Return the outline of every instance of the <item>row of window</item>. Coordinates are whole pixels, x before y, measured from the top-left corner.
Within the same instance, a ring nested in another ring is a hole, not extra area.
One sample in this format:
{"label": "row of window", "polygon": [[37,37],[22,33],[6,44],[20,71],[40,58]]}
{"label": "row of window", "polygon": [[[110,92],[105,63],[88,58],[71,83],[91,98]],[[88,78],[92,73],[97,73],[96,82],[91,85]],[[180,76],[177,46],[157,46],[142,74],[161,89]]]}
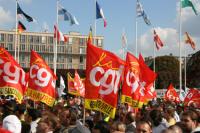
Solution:
{"label": "row of window", "polygon": [[[37,44],[53,44],[54,42],[54,38],[51,36],[38,36],[34,35],[36,36],[30,35],[19,35],[20,43],[24,43]],[[87,42],[87,38],[79,38],[75,38],[69,37],[68,42],[69,45],[73,44],[76,40],[77,39],[80,41],[78,43],[81,45],[86,45]],[[7,34],[7,38],[7,42],[14,42],[14,39],[15,35],[13,34]],[[0,33],[0,42],[2,42],[6,41],[6,36],[5,38],[6,34]],[[94,40],[96,41],[95,43],[93,38],[93,42],[99,46],[101,47],[103,42],[102,43],[102,39],[98,39]],[[64,45],[66,43],[62,42],[59,42],[60,45]]]}

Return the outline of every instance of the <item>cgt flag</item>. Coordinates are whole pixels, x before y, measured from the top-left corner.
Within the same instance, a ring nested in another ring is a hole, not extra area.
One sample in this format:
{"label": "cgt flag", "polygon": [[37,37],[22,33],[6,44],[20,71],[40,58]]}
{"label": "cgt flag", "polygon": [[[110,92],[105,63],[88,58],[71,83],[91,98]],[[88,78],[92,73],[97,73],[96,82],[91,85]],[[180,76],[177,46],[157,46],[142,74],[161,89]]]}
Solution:
{"label": "cgt flag", "polygon": [[94,46],[88,43],[87,48],[87,52],[86,73],[85,94],[85,108],[99,111],[104,113],[112,118],[114,118],[116,110],[117,104],[118,92],[119,84],[121,80],[121,77],[123,69],[124,61],[122,60],[112,53],[99,48]]}
{"label": "cgt flag", "polygon": [[56,91],[55,86],[54,80],[56,80],[56,77],[49,67],[41,57],[36,52],[32,50],[31,53],[30,67],[28,87],[26,94],[28,96],[33,100],[42,102],[52,107],[55,101],[55,99],[58,95]]}
{"label": "cgt flag", "polygon": [[169,85],[164,97],[165,97],[165,100],[170,101],[176,102],[176,103],[180,102],[180,100],[179,96],[176,91],[175,88],[174,88],[172,83]]}
{"label": "cgt flag", "polygon": [[104,27],[108,26],[107,25],[107,22],[104,15],[103,10],[100,6],[96,0],[96,19],[102,18],[104,22]]}
{"label": "cgt flag", "polygon": [[35,20],[24,12],[21,8],[17,2],[17,15],[20,19],[21,18],[25,17],[28,22],[32,22],[35,21]]}
{"label": "cgt flag", "polygon": [[184,105],[187,106],[192,106],[196,108],[200,108],[200,90],[194,88],[190,88],[190,89],[187,95],[184,100]]}
{"label": "cgt flag", "polygon": [[11,95],[15,98],[18,103],[21,103],[24,94],[27,86],[27,76],[23,69],[21,67],[13,58],[4,48],[0,47],[0,83],[0,95],[5,95],[3,96]]}

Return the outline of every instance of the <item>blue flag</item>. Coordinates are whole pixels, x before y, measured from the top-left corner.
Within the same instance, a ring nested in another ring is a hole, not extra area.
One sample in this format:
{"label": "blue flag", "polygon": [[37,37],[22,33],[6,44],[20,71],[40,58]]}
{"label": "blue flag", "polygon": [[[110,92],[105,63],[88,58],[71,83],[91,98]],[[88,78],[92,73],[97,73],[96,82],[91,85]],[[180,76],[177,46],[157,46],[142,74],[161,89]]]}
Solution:
{"label": "blue flag", "polygon": [[18,3],[17,4],[17,15],[22,18],[24,16],[28,22],[33,22],[34,20],[34,19],[25,13],[20,7]]}
{"label": "blue flag", "polygon": [[144,21],[147,25],[151,25],[151,23],[148,17],[143,8],[141,2],[140,4],[139,0],[137,0],[137,5],[136,9],[137,13],[137,17],[143,17]]}
{"label": "blue flag", "polygon": [[58,16],[60,20],[66,21],[70,21],[70,25],[77,24],[75,25],[79,25],[79,23],[75,17],[76,16],[74,16],[65,9],[60,5],[58,7]]}

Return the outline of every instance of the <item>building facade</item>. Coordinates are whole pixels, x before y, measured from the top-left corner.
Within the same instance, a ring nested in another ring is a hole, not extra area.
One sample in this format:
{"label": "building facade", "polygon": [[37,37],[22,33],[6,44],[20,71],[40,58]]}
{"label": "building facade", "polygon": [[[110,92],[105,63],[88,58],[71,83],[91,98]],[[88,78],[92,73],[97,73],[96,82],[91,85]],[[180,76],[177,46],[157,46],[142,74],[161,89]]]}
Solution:
{"label": "building facade", "polygon": [[[17,34],[17,36],[15,31],[10,31],[0,30],[0,46],[5,48],[13,57],[16,57],[16,59],[20,64],[23,68],[29,68],[30,66],[30,54],[32,49],[38,53],[39,53],[49,66],[53,69],[54,53],[55,41],[54,37],[54,33],[38,32],[22,32],[21,34]],[[64,43],[65,42],[58,42],[57,47],[57,69],[86,69],[86,47],[88,35],[81,35],[80,33],[76,32],[69,32],[69,34],[65,34],[68,36],[68,42]],[[93,40],[94,44],[102,49],[103,45],[104,37],[102,36],[97,36],[93,38]]]}

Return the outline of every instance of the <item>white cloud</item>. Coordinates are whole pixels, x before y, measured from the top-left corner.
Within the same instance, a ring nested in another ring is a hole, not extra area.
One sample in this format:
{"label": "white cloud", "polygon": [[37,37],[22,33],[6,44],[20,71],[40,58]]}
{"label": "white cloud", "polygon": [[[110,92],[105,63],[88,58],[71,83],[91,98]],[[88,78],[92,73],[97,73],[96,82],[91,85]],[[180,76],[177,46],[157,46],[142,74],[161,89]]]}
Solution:
{"label": "white cloud", "polygon": [[10,11],[6,11],[3,7],[0,6],[0,18],[1,22],[0,20],[0,26],[3,27],[9,23],[10,23],[14,22],[14,18],[11,14]]}

